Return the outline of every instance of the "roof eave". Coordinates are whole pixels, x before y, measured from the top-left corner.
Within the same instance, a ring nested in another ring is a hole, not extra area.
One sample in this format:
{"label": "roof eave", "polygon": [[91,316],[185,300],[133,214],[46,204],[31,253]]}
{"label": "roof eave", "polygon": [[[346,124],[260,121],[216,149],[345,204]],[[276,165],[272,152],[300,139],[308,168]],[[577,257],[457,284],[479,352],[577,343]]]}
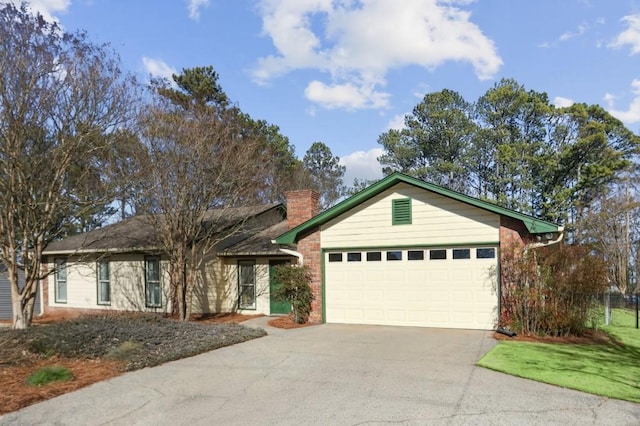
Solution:
{"label": "roof eave", "polygon": [[479,199],[422,181],[416,178],[395,172],[349,198],[344,200],[333,207],[321,213],[281,235],[275,240],[278,245],[295,244],[300,233],[323,224],[387,189],[401,182],[416,186],[424,189],[494,213],[510,217],[522,221],[531,234],[540,234],[562,231],[558,225],[501,207]]}

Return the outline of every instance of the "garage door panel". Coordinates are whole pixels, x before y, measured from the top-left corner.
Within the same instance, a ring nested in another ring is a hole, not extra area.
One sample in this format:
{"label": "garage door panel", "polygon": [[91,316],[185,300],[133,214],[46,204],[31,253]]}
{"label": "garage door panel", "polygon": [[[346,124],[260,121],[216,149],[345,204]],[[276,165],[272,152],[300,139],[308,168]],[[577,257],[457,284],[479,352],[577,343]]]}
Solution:
{"label": "garage door panel", "polygon": [[[446,260],[430,260],[426,250],[424,260],[407,261],[407,252],[403,250],[403,261],[385,261],[384,249],[380,249],[383,261],[367,262],[365,253],[361,254],[363,262],[329,262],[325,259],[326,322],[347,323],[487,329],[492,328],[497,302],[490,279],[489,270],[497,265],[497,259],[452,259],[450,248]],[[473,258],[476,250],[471,250]]]}

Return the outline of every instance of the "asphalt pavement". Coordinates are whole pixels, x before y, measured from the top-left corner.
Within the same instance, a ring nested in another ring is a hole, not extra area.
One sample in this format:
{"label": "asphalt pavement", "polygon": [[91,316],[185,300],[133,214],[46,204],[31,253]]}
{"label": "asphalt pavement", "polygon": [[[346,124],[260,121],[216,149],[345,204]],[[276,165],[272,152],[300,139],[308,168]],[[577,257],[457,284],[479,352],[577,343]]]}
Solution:
{"label": "asphalt pavement", "polygon": [[267,328],[265,317],[248,322],[253,326],[265,326],[269,336],[160,366],[132,372],[0,417],[0,425],[393,425],[640,425],[640,405],[591,395],[514,377],[476,367],[474,363],[495,344],[490,332],[400,327],[340,325],[323,325],[291,330]]}

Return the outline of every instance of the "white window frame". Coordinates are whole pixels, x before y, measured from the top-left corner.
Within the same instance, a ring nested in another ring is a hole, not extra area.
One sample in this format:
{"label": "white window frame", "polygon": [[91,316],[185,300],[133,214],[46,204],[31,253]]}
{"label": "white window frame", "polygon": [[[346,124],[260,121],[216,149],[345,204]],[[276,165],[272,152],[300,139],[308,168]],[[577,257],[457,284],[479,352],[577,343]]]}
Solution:
{"label": "white window frame", "polygon": [[[151,257],[145,257],[145,266],[144,270],[145,282],[145,305],[149,308],[161,308],[162,306],[161,263],[159,257],[149,256]],[[149,266],[151,262],[158,264],[156,268],[157,273],[157,277],[150,277],[150,272],[151,268]]]}
{"label": "white window frame", "polygon": [[68,295],[68,272],[67,263],[66,259],[54,259],[55,267],[55,274],[54,297],[55,303],[67,303]]}
{"label": "white window frame", "polygon": [[[97,305],[111,305],[111,267],[109,259],[105,259],[97,262],[96,279],[97,277]],[[103,266],[106,266],[106,277],[102,275],[103,270]],[[103,290],[106,286],[106,298],[103,298],[104,294]]]}
{"label": "white window frame", "polygon": [[[255,260],[239,260],[237,264],[238,288],[238,308],[244,310],[253,310],[257,309],[256,284],[256,264]],[[243,267],[250,267],[252,272],[251,276],[252,280],[245,280],[246,276],[243,275]],[[245,292],[250,292],[252,300],[252,304],[243,303],[243,296],[248,293]]]}

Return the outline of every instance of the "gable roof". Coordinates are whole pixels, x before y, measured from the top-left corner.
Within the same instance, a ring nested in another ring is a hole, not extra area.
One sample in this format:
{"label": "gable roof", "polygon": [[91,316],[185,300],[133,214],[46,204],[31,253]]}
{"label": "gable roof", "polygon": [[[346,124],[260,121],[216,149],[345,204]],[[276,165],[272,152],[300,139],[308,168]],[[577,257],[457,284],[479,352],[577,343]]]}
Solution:
{"label": "gable roof", "polygon": [[405,183],[485,210],[523,222],[529,232],[533,234],[560,232],[560,227],[556,224],[505,208],[480,199],[476,198],[403,174],[399,172],[395,172],[367,188],[346,199],[316,216],[284,233],[274,240],[278,244],[295,244],[300,234],[307,232],[316,227],[322,225],[353,208],[399,183]]}
{"label": "gable roof", "polygon": [[[162,246],[155,229],[154,224],[159,216],[155,219],[150,215],[138,215],[113,224],[102,227],[89,232],[72,236],[52,243],[42,253],[46,255],[57,254],[66,254],[100,252],[111,252],[156,251]],[[284,210],[282,204],[270,204],[266,205],[213,209],[209,210],[205,216],[204,222],[213,222],[218,227],[222,228],[235,226],[235,225],[270,212],[276,212]],[[259,222],[250,224],[249,229],[243,229],[243,234],[258,232],[267,227],[272,225],[274,221],[282,221],[284,213],[264,223]]]}

